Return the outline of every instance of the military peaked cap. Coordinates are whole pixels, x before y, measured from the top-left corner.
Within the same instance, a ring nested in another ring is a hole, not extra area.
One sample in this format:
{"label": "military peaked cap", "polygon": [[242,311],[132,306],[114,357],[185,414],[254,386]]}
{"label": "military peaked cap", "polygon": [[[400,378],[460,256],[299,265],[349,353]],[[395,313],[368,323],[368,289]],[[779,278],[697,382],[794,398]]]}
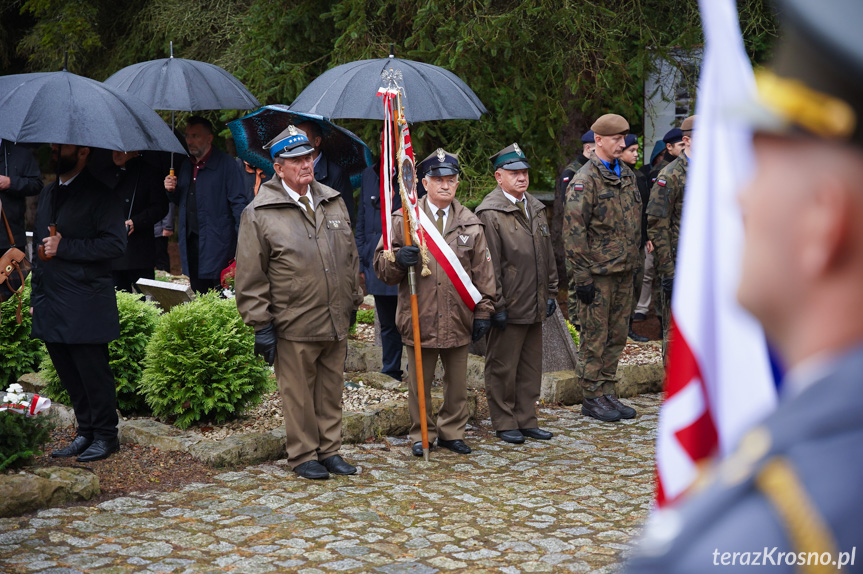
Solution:
{"label": "military peaked cap", "polygon": [[498,152],[489,158],[493,165],[494,169],[516,170],[529,169],[530,167],[525,155],[516,142]]}
{"label": "military peaked cap", "polygon": [[592,131],[597,135],[604,136],[609,136],[628,133],[630,127],[626,119],[619,115],[615,114],[605,114],[597,119],[591,127]]}
{"label": "military peaked cap", "polygon": [[427,176],[438,177],[448,175],[458,175],[460,172],[460,167],[457,156],[458,155],[447,152],[439,147],[437,150],[422,161],[418,167],[418,172],[423,173],[423,177]]}
{"label": "military peaked cap", "polygon": [[758,94],[761,106],[754,120],[756,127],[763,130],[787,133],[803,133],[820,138],[851,142],[863,146],[863,36],[860,32],[860,24],[863,20],[863,3],[859,0],[822,0],[818,2],[803,0],[776,0],[783,32],[770,70],[759,73],[757,77]]}
{"label": "military peaked cap", "polygon": [[275,138],[263,146],[263,149],[269,149],[272,158],[287,158],[303,156],[312,153],[314,150],[305,132],[293,125],[290,125]]}

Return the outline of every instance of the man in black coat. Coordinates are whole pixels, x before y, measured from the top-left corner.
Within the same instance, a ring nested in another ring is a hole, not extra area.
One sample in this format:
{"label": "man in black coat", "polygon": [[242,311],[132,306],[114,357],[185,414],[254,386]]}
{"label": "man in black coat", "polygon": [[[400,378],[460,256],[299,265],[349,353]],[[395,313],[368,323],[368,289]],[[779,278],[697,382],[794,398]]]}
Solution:
{"label": "man in black coat", "polygon": [[341,167],[321,152],[322,135],[320,126],[315,121],[307,121],[297,125],[297,127],[307,133],[314,149],[313,155],[314,163],[314,176],[316,181],[340,192],[348,211],[352,228],[356,222],[356,212],[352,186],[348,175],[343,171]]}
{"label": "man in black coat", "polygon": [[[37,162],[29,149],[17,146],[7,141],[0,139],[0,199],[14,238],[16,247],[23,251],[25,250],[26,239],[24,222],[26,207],[26,197],[38,195],[42,188],[41,174]],[[0,236],[0,256],[10,247],[7,235],[4,229]]]}
{"label": "man in black coat", "polygon": [[[58,181],[48,185],[40,196],[34,233],[34,246],[43,246],[46,260],[35,258],[32,279],[32,336],[44,342],[62,384],[70,396],[77,420],[77,435],[70,445],[52,453],[52,457],[77,457],[78,462],[90,462],[106,458],[118,450],[116,384],[109,364],[108,343],[120,336],[118,312],[111,271],[111,261],[125,253],[126,233],[121,200],[85,168],[91,148],[79,146],[53,144],[52,158],[57,167]],[[55,226],[57,234],[49,235],[49,225]]]}
{"label": "man in black coat", "polygon": [[152,232],[154,227],[168,212],[168,199],[163,187],[161,178],[154,167],[145,162],[138,152],[124,152],[113,150],[112,155],[113,163],[110,174],[114,192],[123,202],[124,217],[127,234],[127,246],[125,254],[112,262],[112,272],[115,288],[131,292],[139,278],[153,279],[156,255],[155,238]]}

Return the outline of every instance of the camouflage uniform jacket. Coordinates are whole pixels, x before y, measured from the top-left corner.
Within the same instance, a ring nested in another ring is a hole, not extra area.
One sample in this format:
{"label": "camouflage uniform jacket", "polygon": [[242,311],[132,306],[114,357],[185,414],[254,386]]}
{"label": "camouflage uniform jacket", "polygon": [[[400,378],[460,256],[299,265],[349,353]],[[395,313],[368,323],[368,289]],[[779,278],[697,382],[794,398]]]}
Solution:
{"label": "camouflage uniform jacket", "polygon": [[639,248],[641,229],[641,196],[637,186],[635,175],[630,168],[620,161],[621,174],[620,178],[605,166],[593,152],[589,161],[576,174],[567,188],[563,233],[567,266],[576,286],[591,284],[593,275],[606,275],[615,273],[630,272],[635,268],[640,255]]}
{"label": "camouflage uniform jacket", "polygon": [[653,243],[656,272],[659,277],[674,277],[675,264],[688,163],[688,158],[684,151],[681,155],[662,170],[654,183],[647,208],[648,239]]}

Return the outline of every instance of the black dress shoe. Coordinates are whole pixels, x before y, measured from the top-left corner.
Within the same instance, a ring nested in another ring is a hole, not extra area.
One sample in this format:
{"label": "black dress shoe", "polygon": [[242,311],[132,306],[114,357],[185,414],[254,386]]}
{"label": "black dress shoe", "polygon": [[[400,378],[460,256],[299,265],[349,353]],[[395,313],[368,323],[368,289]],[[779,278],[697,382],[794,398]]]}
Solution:
{"label": "black dress shoe", "polygon": [[82,453],[92,444],[93,440],[92,438],[87,438],[79,435],[66,447],[62,449],[51,452],[51,458],[62,458],[76,456]]}
{"label": "black dress shoe", "polygon": [[603,398],[615,409],[620,412],[621,418],[626,419],[630,419],[636,417],[636,412],[633,408],[626,405],[618,400],[617,396],[613,395],[605,395]]}
{"label": "black dress shoe", "polygon": [[92,462],[108,458],[111,454],[119,450],[119,440],[115,438],[110,440],[98,439],[94,440],[91,445],[75,459],[79,462]]}
{"label": "black dress shoe", "polygon": [[356,467],[348,463],[339,455],[334,455],[321,461],[321,464],[331,473],[339,475],[348,475],[355,474],[357,471]]}
{"label": "black dress shoe", "polygon": [[[421,441],[415,441],[412,446],[412,454],[419,457],[424,455]],[[429,451],[434,450],[435,446],[434,445],[434,441],[429,442]]]}
{"label": "black dress shoe", "polygon": [[522,433],[518,430],[505,430],[503,431],[496,431],[496,436],[502,440],[509,443],[516,444],[521,444],[525,442],[525,439]]}
{"label": "black dress shoe", "polygon": [[466,445],[464,441],[460,439],[450,440],[446,440],[438,438],[437,441],[439,445],[450,450],[459,454],[467,454],[471,453],[471,449]]}
{"label": "black dress shoe", "polygon": [[522,435],[535,439],[542,440],[549,440],[553,437],[553,433],[539,428],[529,428],[527,429],[519,429]]}
{"label": "black dress shoe", "polygon": [[620,420],[621,414],[618,410],[611,408],[610,403],[601,400],[603,397],[592,399],[583,399],[581,411],[583,415],[592,417],[605,422],[612,422]]}
{"label": "black dress shoe", "polygon": [[329,473],[326,468],[320,462],[313,460],[301,464],[292,470],[298,475],[304,478],[313,479],[329,479]]}
{"label": "black dress shoe", "polygon": [[636,342],[642,343],[644,342],[648,342],[650,339],[646,337],[639,335],[636,333],[631,329],[630,329],[628,334],[628,338]]}

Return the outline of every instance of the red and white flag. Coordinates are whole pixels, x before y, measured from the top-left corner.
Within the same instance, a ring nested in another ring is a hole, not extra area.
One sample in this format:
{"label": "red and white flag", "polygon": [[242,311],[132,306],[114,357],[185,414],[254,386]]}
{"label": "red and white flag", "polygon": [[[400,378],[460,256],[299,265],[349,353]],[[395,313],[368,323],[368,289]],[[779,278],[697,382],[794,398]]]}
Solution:
{"label": "red and white flag", "polygon": [[743,46],[734,0],[699,0],[706,45],[698,92],[696,121],[687,179],[672,303],[672,336],[666,380],[666,396],[660,411],[656,451],[658,507],[674,502],[696,480],[698,464],[715,455],[724,456],[734,449],[745,431],[775,407],[777,392],[764,333],[756,320],[738,305],[736,294],[742,257],[743,234],[742,217],[735,197],[752,172],[751,130],[728,118],[728,110],[740,105],[744,98],[752,98],[755,90],[753,71]]}
{"label": "red and white flag", "polygon": [[384,252],[392,254],[392,232],[391,217],[393,201],[392,175],[394,171],[393,102],[399,91],[381,87],[377,95],[383,98],[384,114],[384,123],[382,132],[381,145],[380,196],[381,205],[382,235]]}

